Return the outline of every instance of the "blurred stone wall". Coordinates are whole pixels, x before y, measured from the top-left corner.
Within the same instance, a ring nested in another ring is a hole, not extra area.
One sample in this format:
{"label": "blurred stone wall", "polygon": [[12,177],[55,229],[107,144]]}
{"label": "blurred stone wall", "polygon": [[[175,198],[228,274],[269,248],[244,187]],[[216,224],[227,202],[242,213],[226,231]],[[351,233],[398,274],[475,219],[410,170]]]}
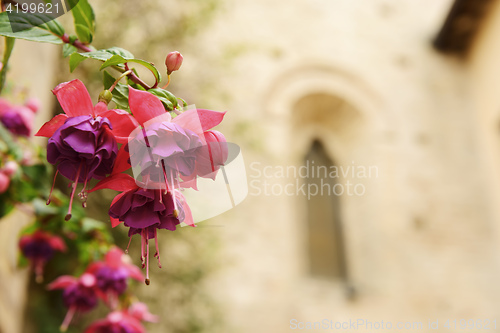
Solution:
{"label": "blurred stone wall", "polygon": [[[30,213],[30,207],[26,206],[17,209],[0,221],[0,273],[0,333],[21,333],[24,323],[24,312],[27,293],[28,280],[30,276],[28,270],[18,268],[18,243],[20,231],[32,221],[33,217]],[[38,129],[41,125],[51,117],[53,110],[53,100],[51,91],[54,85],[56,63],[58,47],[53,45],[31,43],[17,40],[10,64],[11,69],[8,74],[7,81],[17,89],[24,89],[27,96],[38,98],[41,102],[41,107],[37,114],[34,129]],[[34,139],[41,144],[45,144],[46,140]]]}

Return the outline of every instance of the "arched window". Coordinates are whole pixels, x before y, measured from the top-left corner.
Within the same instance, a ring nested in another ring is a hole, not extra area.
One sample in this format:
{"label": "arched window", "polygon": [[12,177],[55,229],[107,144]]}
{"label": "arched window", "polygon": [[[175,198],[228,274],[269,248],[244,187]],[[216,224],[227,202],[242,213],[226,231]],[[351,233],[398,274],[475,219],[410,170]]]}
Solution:
{"label": "arched window", "polygon": [[340,197],[332,193],[337,180],[333,177],[330,177],[330,173],[334,164],[327,154],[321,141],[314,140],[306,156],[304,161],[306,168],[310,171],[306,180],[307,188],[316,188],[313,184],[317,186],[318,194],[307,198],[308,251],[310,270],[311,275],[315,277],[323,277],[334,278],[346,280],[346,269],[345,256],[340,215]]}

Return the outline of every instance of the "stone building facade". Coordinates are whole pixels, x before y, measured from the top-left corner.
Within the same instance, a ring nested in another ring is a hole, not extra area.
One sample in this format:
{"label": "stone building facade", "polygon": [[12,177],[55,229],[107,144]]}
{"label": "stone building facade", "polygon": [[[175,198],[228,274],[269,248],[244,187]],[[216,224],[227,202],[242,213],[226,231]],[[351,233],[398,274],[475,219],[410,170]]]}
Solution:
{"label": "stone building facade", "polygon": [[[243,149],[250,191],[245,201],[229,212],[199,225],[217,228],[223,246],[220,255],[224,265],[206,286],[223,310],[227,332],[288,332],[312,325],[357,322],[358,329],[347,328],[343,331],[372,332],[376,325],[406,326],[407,331],[448,332],[446,321],[473,319],[493,328],[493,320],[500,320],[500,254],[500,140],[499,136],[500,104],[499,80],[500,74],[500,1],[458,0],[286,0],[228,0],[213,22],[191,40],[191,47],[184,52],[184,69],[176,77],[178,86],[189,86],[187,97],[203,97],[209,109],[230,110],[220,130]],[[329,173],[313,181],[299,172],[313,161]],[[311,189],[337,189],[324,196],[302,191],[304,184]]]}

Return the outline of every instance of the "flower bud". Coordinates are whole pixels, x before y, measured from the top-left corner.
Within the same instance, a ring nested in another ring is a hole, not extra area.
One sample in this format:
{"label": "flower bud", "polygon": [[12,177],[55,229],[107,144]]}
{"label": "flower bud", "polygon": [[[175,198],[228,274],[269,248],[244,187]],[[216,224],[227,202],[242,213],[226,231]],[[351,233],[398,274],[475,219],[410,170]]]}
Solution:
{"label": "flower bud", "polygon": [[109,90],[103,90],[99,95],[99,102],[103,102],[107,104],[105,105],[109,104],[112,99],[113,95],[112,94]]}
{"label": "flower bud", "polygon": [[41,103],[39,99],[35,98],[30,98],[25,102],[25,106],[30,109],[33,113],[35,113],[40,109]]}
{"label": "flower bud", "polygon": [[183,57],[180,52],[176,51],[169,53],[166,58],[165,64],[167,68],[167,74],[170,75],[173,71],[177,71],[181,66],[183,61]]}
{"label": "flower bud", "polygon": [[1,172],[10,177],[17,172],[19,166],[18,165],[15,161],[10,161],[5,164],[6,165],[2,168]]}
{"label": "flower bud", "polygon": [[0,172],[0,194],[6,192],[10,184],[10,178],[5,174],[6,173]]}

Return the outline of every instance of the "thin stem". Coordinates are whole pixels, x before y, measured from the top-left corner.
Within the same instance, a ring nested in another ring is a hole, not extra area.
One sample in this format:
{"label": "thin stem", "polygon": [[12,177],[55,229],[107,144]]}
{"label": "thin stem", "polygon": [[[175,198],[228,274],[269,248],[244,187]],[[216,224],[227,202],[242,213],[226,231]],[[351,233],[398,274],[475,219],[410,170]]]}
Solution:
{"label": "thin stem", "polygon": [[66,332],[69,326],[76,311],[76,307],[71,305],[68,311],[60,328],[60,329],[62,332]]}
{"label": "thin stem", "polygon": [[127,70],[118,77],[113,84],[113,85],[108,89],[111,93],[113,90],[121,79],[133,72],[132,70]]}
{"label": "thin stem", "polygon": [[4,87],[6,81],[6,77],[9,59],[10,59],[15,42],[15,38],[11,37],[5,37],[5,47],[2,62],[2,67],[0,71],[0,93],[1,93]]}
{"label": "thin stem", "polygon": [[[129,75],[132,81],[140,85],[146,89],[147,90],[154,88],[148,85],[143,81],[133,72]],[[125,70],[129,70],[128,64],[126,62],[125,65]],[[120,67],[114,67],[115,69]],[[122,71],[124,70],[120,69],[118,70]]]}
{"label": "thin stem", "polygon": [[78,184],[81,168],[83,162],[81,162],[77,171],[76,176],[74,182],[69,204],[68,212],[65,218],[66,222],[70,220],[72,215],[71,214],[73,201],[76,190]]}
{"label": "thin stem", "polygon": [[[69,39],[68,35],[64,34],[63,36],[59,36],[64,43],[70,44],[74,46],[81,51],[86,52],[91,52],[94,50],[77,39],[72,42]],[[139,84],[147,90],[151,89],[152,88],[143,81],[133,72],[132,72],[128,74],[129,78],[135,83]],[[126,63],[125,66],[125,70],[117,66],[113,66],[113,68],[123,73],[124,72],[128,70]]]}
{"label": "thin stem", "polygon": [[167,74],[168,81],[167,81],[166,85],[162,87],[162,89],[166,89],[169,85],[171,80],[171,76]]}

